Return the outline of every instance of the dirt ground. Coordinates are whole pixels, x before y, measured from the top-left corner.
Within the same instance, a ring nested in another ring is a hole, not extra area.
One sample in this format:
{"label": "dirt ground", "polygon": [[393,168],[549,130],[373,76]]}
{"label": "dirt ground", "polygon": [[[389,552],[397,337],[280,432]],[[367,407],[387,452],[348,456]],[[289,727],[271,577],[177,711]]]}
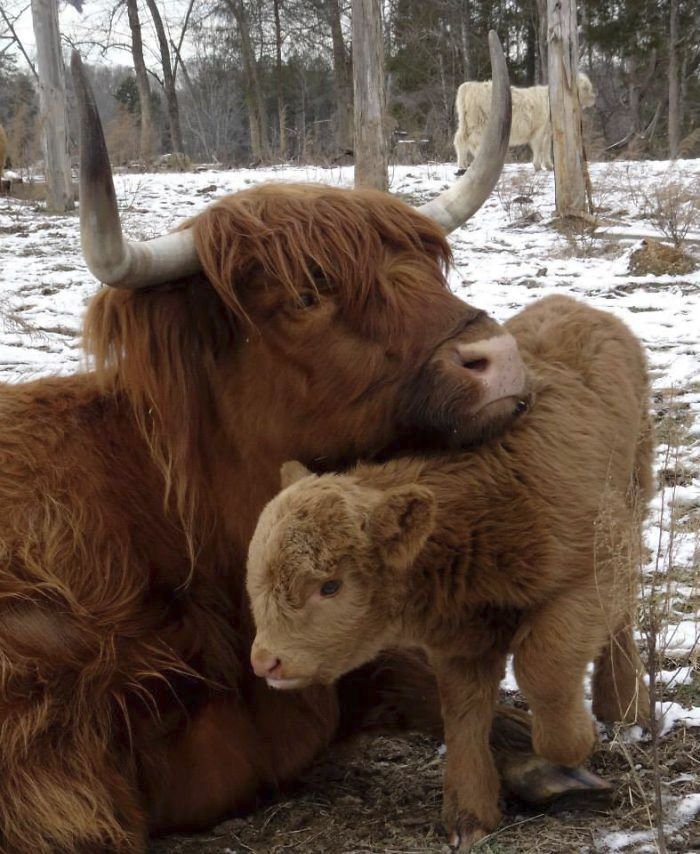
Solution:
{"label": "dirt ground", "polygon": [[[305,776],[294,789],[264,804],[251,816],[228,820],[206,833],[188,837],[174,836],[152,842],[151,854],[281,854],[286,851],[307,854],[350,854],[372,852],[387,854],[449,853],[440,823],[441,779],[442,760],[437,742],[418,733],[399,737],[366,735],[348,744],[334,746]],[[612,849],[603,840],[608,833],[628,830],[633,833],[650,827],[655,774],[650,744],[614,742],[602,743],[592,759],[591,768],[616,785],[613,801],[609,809],[543,814],[505,798],[502,826],[478,847],[480,854],[564,854],[570,852],[606,852]],[[700,732],[680,727],[661,743],[660,771],[676,796],[697,793],[700,768]],[[668,836],[668,851],[700,852],[700,820],[696,820]],[[656,850],[634,843],[624,851]]]}

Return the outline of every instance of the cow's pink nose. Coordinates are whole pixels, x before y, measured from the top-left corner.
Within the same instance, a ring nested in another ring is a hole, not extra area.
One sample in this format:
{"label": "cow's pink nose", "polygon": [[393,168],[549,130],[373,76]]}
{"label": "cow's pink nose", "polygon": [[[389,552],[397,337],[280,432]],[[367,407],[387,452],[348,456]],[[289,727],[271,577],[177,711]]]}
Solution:
{"label": "cow's pink nose", "polygon": [[262,678],[273,676],[281,669],[281,660],[264,649],[253,647],[251,653],[251,664],[256,675]]}
{"label": "cow's pink nose", "polygon": [[503,334],[472,344],[456,344],[455,357],[460,365],[479,379],[485,391],[484,404],[501,397],[522,395],[525,390],[526,378],[524,366],[515,339],[509,334]]}

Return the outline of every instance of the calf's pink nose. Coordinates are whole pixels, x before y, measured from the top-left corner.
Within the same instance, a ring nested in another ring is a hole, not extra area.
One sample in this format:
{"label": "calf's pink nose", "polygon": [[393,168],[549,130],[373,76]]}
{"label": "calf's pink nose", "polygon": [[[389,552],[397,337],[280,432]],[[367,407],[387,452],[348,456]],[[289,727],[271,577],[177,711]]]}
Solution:
{"label": "calf's pink nose", "polygon": [[266,678],[274,675],[281,668],[281,660],[263,648],[253,645],[250,658],[253,669],[256,675],[262,678]]}

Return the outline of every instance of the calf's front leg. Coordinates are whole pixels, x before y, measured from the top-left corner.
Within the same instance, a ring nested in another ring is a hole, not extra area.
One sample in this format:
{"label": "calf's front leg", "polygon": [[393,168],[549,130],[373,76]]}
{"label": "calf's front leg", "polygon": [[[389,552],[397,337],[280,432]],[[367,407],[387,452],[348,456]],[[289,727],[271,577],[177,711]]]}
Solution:
{"label": "calf's front leg", "polygon": [[504,671],[505,659],[503,655],[487,654],[477,661],[459,657],[434,657],[432,661],[437,678],[443,716],[447,751],[443,787],[443,817],[452,847],[460,851],[469,851],[472,846],[496,827],[500,819],[498,803],[499,791],[499,778],[491,753],[489,739],[498,690]]}

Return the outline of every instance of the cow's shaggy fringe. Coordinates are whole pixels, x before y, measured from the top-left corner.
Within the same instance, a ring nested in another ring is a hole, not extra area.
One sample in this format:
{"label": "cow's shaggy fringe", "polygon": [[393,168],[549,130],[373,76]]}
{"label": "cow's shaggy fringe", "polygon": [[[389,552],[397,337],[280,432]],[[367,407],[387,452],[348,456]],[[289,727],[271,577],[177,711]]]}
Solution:
{"label": "cow's shaggy fringe", "polygon": [[[166,507],[172,493],[195,561],[200,534],[208,535],[214,522],[207,522],[206,489],[215,460],[211,459],[208,437],[217,418],[216,379],[219,370],[218,357],[243,336],[257,333],[249,327],[243,283],[249,289],[251,278],[265,274],[273,276],[293,300],[299,298],[300,281],[312,288],[331,288],[342,305],[348,324],[367,324],[367,303],[380,299],[399,325],[419,321],[423,303],[412,303],[411,296],[421,282],[421,257],[446,269],[452,255],[441,228],[395,199],[370,189],[353,193],[324,186],[276,184],[257,188],[223,198],[192,221],[197,250],[211,288],[199,277],[174,285],[168,293],[161,288],[136,292],[103,290],[92,302],[85,322],[85,342],[103,389],[128,397],[137,423],[164,477]],[[411,263],[401,267],[401,261],[383,269],[387,279],[378,279],[378,260],[387,255],[387,251],[410,251]],[[313,218],[304,210],[313,204]]]}

